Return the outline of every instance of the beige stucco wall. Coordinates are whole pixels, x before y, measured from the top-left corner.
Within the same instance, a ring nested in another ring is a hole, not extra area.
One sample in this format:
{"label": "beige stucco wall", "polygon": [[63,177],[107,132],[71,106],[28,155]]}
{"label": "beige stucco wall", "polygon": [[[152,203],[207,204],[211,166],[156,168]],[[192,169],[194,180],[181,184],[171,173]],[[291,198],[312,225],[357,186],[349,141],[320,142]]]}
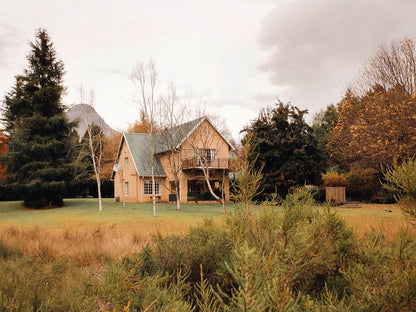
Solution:
{"label": "beige stucco wall", "polygon": [[[136,169],[125,141],[124,140],[121,150],[119,158],[120,172],[115,173],[114,180],[114,193],[116,200],[117,198],[121,201],[124,192],[124,200],[127,202],[137,202],[138,200],[139,179],[138,178]],[[125,182],[129,182],[129,193],[130,194],[126,195]],[[125,162],[125,158],[128,158],[128,166]]]}
{"label": "beige stucco wall", "polygon": [[205,120],[189,137],[182,145],[181,149],[182,151],[182,159],[193,158],[196,149],[216,149],[216,158],[221,158],[228,159],[229,155],[229,150],[228,145],[211,125],[209,122]]}
{"label": "beige stucco wall", "polygon": [[[122,202],[122,195],[124,192],[124,198],[125,202],[152,202],[152,198],[151,195],[144,195],[143,189],[144,181],[148,180],[151,181],[151,178],[143,178],[138,176],[136,168],[127,145],[124,140],[121,150],[119,158],[120,171],[114,174],[114,190],[115,198]],[[166,178],[157,178],[155,179],[161,183],[161,195],[156,195],[157,201],[168,201],[168,196],[169,192],[166,188]],[[129,183],[129,193],[130,194],[126,195],[125,181]],[[128,158],[128,164],[126,165],[125,159]]]}

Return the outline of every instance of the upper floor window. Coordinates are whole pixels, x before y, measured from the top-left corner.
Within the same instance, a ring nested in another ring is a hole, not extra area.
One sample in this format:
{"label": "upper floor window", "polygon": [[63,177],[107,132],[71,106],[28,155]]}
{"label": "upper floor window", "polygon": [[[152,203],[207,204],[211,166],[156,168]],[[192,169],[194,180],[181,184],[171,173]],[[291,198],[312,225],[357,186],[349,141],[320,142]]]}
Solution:
{"label": "upper floor window", "polygon": [[216,157],[216,150],[214,149],[197,149],[195,155],[196,160],[198,164],[203,165],[209,166],[216,163],[215,159],[216,161],[215,155]]}
{"label": "upper floor window", "polygon": [[125,166],[128,166],[129,162],[129,158],[127,157],[124,158]]}

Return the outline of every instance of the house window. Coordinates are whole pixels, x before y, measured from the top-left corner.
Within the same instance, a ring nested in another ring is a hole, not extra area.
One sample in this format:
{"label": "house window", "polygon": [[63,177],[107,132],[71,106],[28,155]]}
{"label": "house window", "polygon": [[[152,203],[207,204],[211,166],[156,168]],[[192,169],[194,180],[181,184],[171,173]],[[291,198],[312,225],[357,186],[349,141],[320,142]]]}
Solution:
{"label": "house window", "polygon": [[[145,181],[144,184],[144,194],[147,195],[152,195],[152,181]],[[155,181],[155,195],[161,195],[161,188],[160,183],[159,181]]]}
{"label": "house window", "polygon": [[124,182],[125,186],[125,195],[128,196],[129,196],[129,182]]}
{"label": "house window", "polygon": [[195,153],[196,162],[200,165],[203,165],[210,166],[214,164],[215,164],[216,160],[215,155],[216,157],[216,150],[214,149],[197,149]]}
{"label": "house window", "polygon": [[174,181],[170,181],[170,193],[173,194],[176,192],[176,182]]}
{"label": "house window", "polygon": [[125,166],[128,166],[129,162],[129,158],[127,157],[124,158]]}

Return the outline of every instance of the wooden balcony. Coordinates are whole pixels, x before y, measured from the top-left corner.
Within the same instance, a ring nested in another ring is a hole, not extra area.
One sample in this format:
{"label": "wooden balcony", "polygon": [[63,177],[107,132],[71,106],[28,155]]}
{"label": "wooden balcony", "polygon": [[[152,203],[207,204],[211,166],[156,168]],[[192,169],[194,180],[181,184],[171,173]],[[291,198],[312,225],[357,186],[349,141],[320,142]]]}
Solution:
{"label": "wooden balcony", "polygon": [[229,159],[225,158],[217,158],[206,160],[206,161],[193,158],[189,158],[182,161],[182,169],[184,170],[195,169],[199,169],[207,167],[210,169],[228,169],[229,167]]}

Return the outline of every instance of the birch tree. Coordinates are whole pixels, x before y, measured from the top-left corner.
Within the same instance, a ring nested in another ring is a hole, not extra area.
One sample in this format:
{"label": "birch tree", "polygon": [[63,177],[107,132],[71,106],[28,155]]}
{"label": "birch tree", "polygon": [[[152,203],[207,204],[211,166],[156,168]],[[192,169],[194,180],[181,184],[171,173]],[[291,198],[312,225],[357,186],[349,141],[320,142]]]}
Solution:
{"label": "birch tree", "polygon": [[83,121],[86,126],[86,132],[88,144],[88,148],[89,156],[91,159],[92,164],[97,187],[99,210],[101,213],[102,209],[101,182],[102,166],[102,162],[104,151],[104,147],[106,138],[103,132],[103,125],[95,125],[93,118],[94,92],[91,88],[89,94],[89,99],[86,101],[84,97],[84,88],[81,83],[80,90],[81,103],[86,102],[92,107],[89,114],[85,116]]}
{"label": "birch tree", "polygon": [[131,78],[135,86],[138,90],[138,104],[146,122],[146,130],[148,137],[148,150],[150,159],[151,167],[152,193],[153,215],[157,217],[156,210],[155,181],[155,171],[154,138],[156,119],[157,102],[156,95],[156,88],[158,75],[156,67],[154,62],[151,60],[146,63],[138,63],[133,69]]}
{"label": "birch tree", "polygon": [[180,183],[182,176],[182,150],[178,146],[178,138],[183,138],[190,129],[184,129],[184,126],[180,127],[184,122],[186,114],[185,111],[185,107],[179,103],[176,88],[173,84],[170,84],[167,93],[162,100],[162,115],[161,122],[164,129],[162,135],[164,142],[166,145],[166,154],[169,166],[169,172],[173,178],[174,186],[173,190],[174,190],[176,197],[176,209],[178,212],[181,208],[181,200]]}

